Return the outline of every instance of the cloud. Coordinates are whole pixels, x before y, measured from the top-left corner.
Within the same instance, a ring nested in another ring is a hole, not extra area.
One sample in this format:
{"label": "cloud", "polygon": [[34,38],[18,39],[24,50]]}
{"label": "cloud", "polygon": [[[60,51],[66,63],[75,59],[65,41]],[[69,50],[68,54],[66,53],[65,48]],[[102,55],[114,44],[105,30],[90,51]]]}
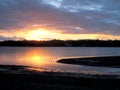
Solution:
{"label": "cloud", "polygon": [[[97,34],[98,33],[109,34],[120,35],[120,8],[120,1],[118,0],[0,0],[0,30],[4,30],[4,31],[8,32],[12,30],[18,30],[16,29],[22,30],[26,29],[29,30],[29,28],[37,28],[46,27],[52,30],[51,28],[53,28],[57,31],[58,30],[62,32],[62,33],[73,34],[86,34],[93,33]],[[33,26],[36,25],[38,26]]]}
{"label": "cloud", "polygon": [[0,40],[13,40],[18,38],[16,37],[8,37],[0,36]]}

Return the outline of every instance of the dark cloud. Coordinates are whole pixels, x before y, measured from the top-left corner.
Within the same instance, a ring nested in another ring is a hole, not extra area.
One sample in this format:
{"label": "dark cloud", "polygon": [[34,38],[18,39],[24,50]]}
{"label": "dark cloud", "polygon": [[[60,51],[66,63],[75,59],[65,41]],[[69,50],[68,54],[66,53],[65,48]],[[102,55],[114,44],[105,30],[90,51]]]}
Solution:
{"label": "dark cloud", "polygon": [[21,30],[27,27],[30,27],[35,24],[38,24],[38,26],[45,26],[49,28],[55,28],[60,30],[64,33],[89,33],[105,33],[109,34],[120,35],[120,0],[0,0],[0,30],[4,30],[8,31],[10,30],[21,29]]}

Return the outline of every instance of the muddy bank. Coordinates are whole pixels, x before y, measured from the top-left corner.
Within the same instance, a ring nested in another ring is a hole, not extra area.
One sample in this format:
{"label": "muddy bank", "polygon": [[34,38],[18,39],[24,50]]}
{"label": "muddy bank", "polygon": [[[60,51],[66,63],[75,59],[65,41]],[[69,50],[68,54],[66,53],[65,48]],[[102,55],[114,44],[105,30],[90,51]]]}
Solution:
{"label": "muddy bank", "polygon": [[[0,65],[0,86],[1,90],[34,90],[32,89],[39,90],[51,90],[49,89],[56,90],[108,90],[118,90],[120,89],[119,85],[120,81],[120,79],[101,78],[96,78],[93,76],[94,78],[85,76],[80,74],[65,73],[57,72],[43,72],[31,71],[27,70],[25,66],[20,66]],[[78,74],[79,77],[77,77]],[[16,68],[17,66],[17,70]],[[74,76],[75,74],[76,76]]]}
{"label": "muddy bank", "polygon": [[109,67],[120,68],[120,56],[112,56],[108,57],[94,57],[80,58],[72,58],[59,60],[56,62],[61,63],[68,64],[81,65],[91,66],[102,67]]}

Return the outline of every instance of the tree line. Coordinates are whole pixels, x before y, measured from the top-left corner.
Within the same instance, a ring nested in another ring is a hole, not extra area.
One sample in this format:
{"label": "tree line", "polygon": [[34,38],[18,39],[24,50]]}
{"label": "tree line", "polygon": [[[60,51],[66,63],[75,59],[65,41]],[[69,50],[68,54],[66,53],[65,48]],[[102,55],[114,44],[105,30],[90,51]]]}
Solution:
{"label": "tree line", "polygon": [[120,47],[120,40],[55,40],[41,41],[29,41],[25,40],[21,41],[8,40],[6,41],[0,41],[0,46],[15,46],[19,47],[21,46],[25,47],[23,46],[28,47],[33,47],[31,46],[36,47]]}

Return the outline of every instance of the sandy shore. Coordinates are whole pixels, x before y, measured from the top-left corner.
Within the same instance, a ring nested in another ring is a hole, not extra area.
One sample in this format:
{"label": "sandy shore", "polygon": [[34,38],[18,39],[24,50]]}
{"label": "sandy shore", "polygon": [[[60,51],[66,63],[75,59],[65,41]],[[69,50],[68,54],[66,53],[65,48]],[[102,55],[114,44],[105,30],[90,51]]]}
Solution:
{"label": "sandy shore", "polygon": [[13,90],[41,90],[46,90],[50,89],[55,90],[108,90],[118,90],[120,89],[119,82],[120,84],[120,79],[101,78],[96,78],[84,76],[82,73],[80,77],[80,74],[65,73],[59,72],[45,72],[29,71],[27,66],[23,66],[5,65],[0,65],[0,85],[1,90],[6,90],[4,89]]}

